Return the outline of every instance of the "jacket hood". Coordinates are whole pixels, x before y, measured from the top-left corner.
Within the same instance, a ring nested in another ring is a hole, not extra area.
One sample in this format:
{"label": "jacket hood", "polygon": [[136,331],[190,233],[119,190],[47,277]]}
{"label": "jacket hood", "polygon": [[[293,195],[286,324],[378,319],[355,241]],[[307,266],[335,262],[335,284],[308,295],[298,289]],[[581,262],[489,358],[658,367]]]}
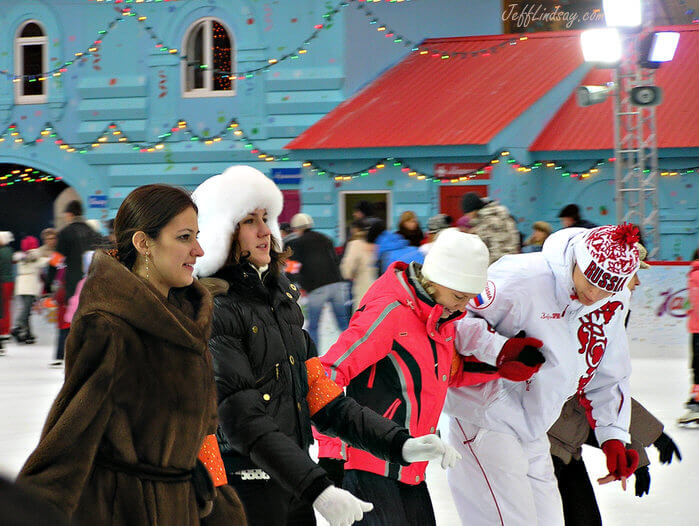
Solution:
{"label": "jacket hood", "polygon": [[228,168],[221,174],[211,177],[200,184],[191,196],[198,208],[198,221],[200,232],[198,239],[205,254],[195,263],[195,274],[200,277],[210,276],[216,273],[225,263],[230,250],[232,236],[238,223],[248,214],[258,208],[266,209],[268,216],[268,224],[272,236],[277,242],[278,248],[282,247],[281,235],[278,223],[278,217],[283,207],[283,195],[274,182],[257,169],[249,166],[238,165]]}
{"label": "jacket hood", "polygon": [[543,244],[542,253],[553,273],[556,285],[556,297],[559,302],[567,304],[570,300],[570,296],[574,289],[573,280],[572,276],[575,264],[574,246],[582,240],[583,236],[587,229],[581,228],[567,228],[558,231],[549,236]]}
{"label": "jacket hood", "polygon": [[[171,301],[165,298],[145,280],[136,275],[103,250],[98,250],[95,254],[80,296],[80,303],[75,318],[94,312],[105,312],[121,319],[126,323],[138,330],[178,346],[186,347],[199,352],[206,352],[212,314],[212,305],[211,296],[201,284],[195,279],[192,286],[171,290]],[[184,313],[175,303],[184,304],[188,303],[194,307],[193,318]]]}

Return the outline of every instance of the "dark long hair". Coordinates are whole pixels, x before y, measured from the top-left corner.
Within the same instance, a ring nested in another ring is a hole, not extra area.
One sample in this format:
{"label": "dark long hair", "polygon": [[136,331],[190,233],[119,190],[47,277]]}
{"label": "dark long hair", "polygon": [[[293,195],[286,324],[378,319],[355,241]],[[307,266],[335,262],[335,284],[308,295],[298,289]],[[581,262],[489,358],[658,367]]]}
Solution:
{"label": "dark long hair", "polygon": [[[270,256],[271,260],[269,264],[269,271],[274,275],[279,275],[284,269],[287,261],[293,252],[289,247],[282,249],[279,245],[278,241],[272,236],[270,236],[271,240],[270,247]],[[249,263],[250,252],[245,252],[237,250],[239,246],[238,239],[239,225],[236,225],[227,259],[224,266],[245,264],[243,263]]]}
{"label": "dark long hair", "polygon": [[153,184],[138,187],[128,195],[121,205],[114,220],[114,234],[116,241],[117,259],[128,268],[132,269],[138,254],[132,242],[133,235],[138,231],[142,231],[152,239],[157,239],[162,229],[176,216],[191,206],[198,213],[198,209],[188,193],[184,189],[162,184]]}

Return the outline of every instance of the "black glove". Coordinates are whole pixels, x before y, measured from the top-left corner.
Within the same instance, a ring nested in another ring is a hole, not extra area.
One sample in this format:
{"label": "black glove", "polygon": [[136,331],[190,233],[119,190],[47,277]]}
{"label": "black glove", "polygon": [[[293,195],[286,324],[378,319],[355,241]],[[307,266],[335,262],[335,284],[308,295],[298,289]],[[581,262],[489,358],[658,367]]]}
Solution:
{"label": "black glove", "polygon": [[674,453],[678,460],[679,461],[683,460],[681,454],[676,444],[664,431],[653,444],[659,450],[659,461],[663,464],[671,464]]}
{"label": "black glove", "polygon": [[345,460],[321,457],[318,461],[318,465],[326,471],[329,478],[337,488],[342,488],[342,486],[344,475],[344,468]]}
{"label": "black glove", "polygon": [[[535,347],[527,344],[522,350],[517,357],[517,361],[521,362],[528,366],[533,367],[545,363],[545,356],[540,352],[540,347]],[[524,330],[520,330],[515,336],[515,338],[527,338],[526,332]]]}
{"label": "black glove", "polygon": [[650,485],[651,479],[648,467],[644,466],[639,468],[634,472],[635,478],[635,492],[636,496],[641,497],[645,494],[649,494]]}

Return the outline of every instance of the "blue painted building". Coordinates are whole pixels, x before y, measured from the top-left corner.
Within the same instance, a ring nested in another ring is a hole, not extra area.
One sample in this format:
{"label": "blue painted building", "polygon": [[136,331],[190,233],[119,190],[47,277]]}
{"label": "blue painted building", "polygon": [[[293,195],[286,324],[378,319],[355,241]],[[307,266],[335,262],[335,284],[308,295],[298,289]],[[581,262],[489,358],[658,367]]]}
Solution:
{"label": "blue painted building", "polygon": [[[234,163],[252,164],[269,175],[277,175],[291,207],[285,214],[298,211],[298,161],[289,160],[283,146],[375,76],[411,51],[409,43],[429,36],[500,31],[499,7],[488,0],[421,2],[368,6],[363,2],[320,1],[196,0],[161,1],[37,0],[32,2],[0,0],[0,19],[4,30],[0,40],[0,162],[39,169],[42,177],[59,178],[76,190],[84,202],[92,204],[88,217],[112,218],[124,197],[136,186],[157,181],[191,188]],[[3,203],[3,189],[30,178],[0,173],[0,209],[8,210],[13,203]],[[388,38],[376,29],[384,17],[403,32]],[[446,22],[436,4],[454,13]]]}
{"label": "blue painted building", "polygon": [[[307,161],[303,185],[303,207],[329,235],[343,238],[348,204],[362,195],[385,201],[387,222],[395,228],[400,214],[410,208],[423,220],[440,210],[458,218],[460,196],[470,190],[502,201],[517,219],[522,233],[529,234],[533,221],[544,220],[559,228],[558,212],[570,202],[579,204],[584,218],[599,224],[616,222],[613,146],[613,111],[611,101],[587,108],[577,107],[573,93],[580,84],[600,84],[610,80],[610,70],[593,70],[582,60],[578,32],[550,32],[520,36],[502,35],[428,40],[415,52],[288,144],[292,156]],[[656,81],[664,91],[665,100],[657,109],[658,142],[660,163],[659,200],[661,242],[658,259],[688,259],[696,248],[699,235],[699,186],[696,181],[699,158],[699,127],[691,110],[699,104],[695,87],[699,80],[696,56],[699,46],[699,32],[695,26],[680,26],[680,45],[673,61],[660,69]]]}

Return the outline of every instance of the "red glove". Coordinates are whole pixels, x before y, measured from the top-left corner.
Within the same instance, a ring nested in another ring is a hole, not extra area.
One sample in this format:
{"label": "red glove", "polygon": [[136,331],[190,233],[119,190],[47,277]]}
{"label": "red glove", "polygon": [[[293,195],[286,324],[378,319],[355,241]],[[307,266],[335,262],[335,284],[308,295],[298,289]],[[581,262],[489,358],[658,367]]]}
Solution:
{"label": "red glove", "polygon": [[608,470],[610,475],[613,475],[617,480],[623,477],[627,478],[634,473],[638,465],[639,459],[638,453],[632,449],[627,449],[621,441],[617,439],[613,439],[607,441],[602,444],[602,449],[606,456]]}
{"label": "red glove", "polygon": [[518,335],[507,340],[503,346],[498,356],[496,363],[500,376],[509,380],[516,381],[524,381],[530,379],[541,367],[545,360],[544,356],[539,349],[543,346],[543,342],[539,339],[528,337],[523,337],[524,333],[522,330]]}

